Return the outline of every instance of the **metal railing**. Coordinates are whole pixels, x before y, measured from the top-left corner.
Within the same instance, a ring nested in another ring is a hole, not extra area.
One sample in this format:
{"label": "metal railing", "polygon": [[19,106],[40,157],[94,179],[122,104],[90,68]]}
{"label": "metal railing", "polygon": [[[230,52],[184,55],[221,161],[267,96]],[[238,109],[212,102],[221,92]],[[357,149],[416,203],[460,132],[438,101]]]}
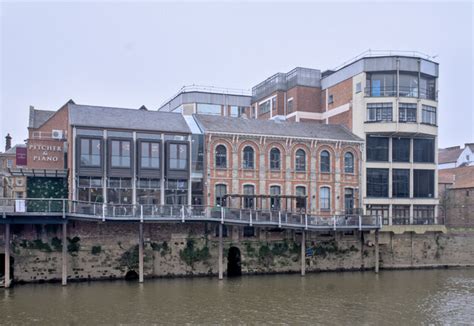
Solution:
{"label": "metal railing", "polygon": [[[398,95],[401,97],[408,97],[419,98],[424,99],[437,100],[437,92],[431,89],[427,88],[404,86],[399,86]],[[381,86],[373,87],[368,86],[364,88],[365,92],[365,97],[397,97],[397,86]]]}

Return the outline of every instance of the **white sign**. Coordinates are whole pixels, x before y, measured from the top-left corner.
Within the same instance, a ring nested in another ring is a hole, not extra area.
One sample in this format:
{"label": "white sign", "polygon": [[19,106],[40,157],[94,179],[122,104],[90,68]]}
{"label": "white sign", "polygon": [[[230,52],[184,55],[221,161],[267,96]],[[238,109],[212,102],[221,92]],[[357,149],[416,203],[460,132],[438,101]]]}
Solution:
{"label": "white sign", "polygon": [[17,199],[19,200],[15,200],[15,212],[19,212],[23,213],[26,212],[26,205],[25,200]]}

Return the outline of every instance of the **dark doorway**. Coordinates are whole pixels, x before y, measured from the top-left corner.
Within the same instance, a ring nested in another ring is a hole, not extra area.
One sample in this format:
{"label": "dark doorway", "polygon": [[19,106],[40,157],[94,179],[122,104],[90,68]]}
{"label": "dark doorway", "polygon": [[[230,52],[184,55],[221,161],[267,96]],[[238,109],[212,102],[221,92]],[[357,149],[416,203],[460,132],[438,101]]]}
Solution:
{"label": "dark doorway", "polygon": [[139,275],[134,270],[130,270],[126,273],[125,278],[125,280],[130,281],[139,279]]}
{"label": "dark doorway", "polygon": [[230,277],[234,277],[241,276],[242,272],[241,271],[241,254],[239,248],[235,247],[231,247],[228,252],[227,263],[227,276]]}
{"label": "dark doorway", "polygon": [[[5,268],[5,254],[0,254],[0,278],[2,279],[4,278]],[[11,255],[10,257],[10,279],[13,280],[14,278],[14,259]]]}

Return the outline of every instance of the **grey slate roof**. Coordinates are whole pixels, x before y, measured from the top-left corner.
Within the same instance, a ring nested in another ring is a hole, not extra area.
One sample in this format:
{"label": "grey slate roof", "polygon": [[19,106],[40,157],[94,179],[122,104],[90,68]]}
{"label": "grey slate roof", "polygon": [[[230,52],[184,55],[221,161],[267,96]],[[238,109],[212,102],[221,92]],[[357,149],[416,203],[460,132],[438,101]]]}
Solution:
{"label": "grey slate roof", "polygon": [[149,131],[158,131],[184,133],[190,133],[187,123],[181,114],[177,113],[150,111],[144,110],[119,108],[96,106],[69,104],[69,124],[76,126],[89,127],[110,128],[127,129]]}
{"label": "grey slate roof", "polygon": [[319,139],[338,140],[363,142],[363,140],[352,133],[345,127],[341,125],[336,125],[305,122],[294,122],[284,121],[266,120],[250,119],[227,117],[208,115],[195,115],[196,120],[202,129],[206,132],[219,132],[241,134],[250,134],[289,137],[299,137]]}
{"label": "grey slate roof", "polygon": [[51,117],[57,112],[55,111],[51,111],[34,109],[33,107],[30,107],[29,116],[29,122],[28,127],[31,128],[38,128],[42,125]]}

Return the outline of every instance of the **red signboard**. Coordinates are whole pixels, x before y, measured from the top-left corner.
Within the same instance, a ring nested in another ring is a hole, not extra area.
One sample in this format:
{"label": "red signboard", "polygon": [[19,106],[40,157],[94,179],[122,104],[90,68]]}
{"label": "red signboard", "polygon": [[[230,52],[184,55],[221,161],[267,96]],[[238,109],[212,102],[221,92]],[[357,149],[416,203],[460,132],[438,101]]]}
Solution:
{"label": "red signboard", "polygon": [[19,166],[26,166],[27,164],[27,148],[25,147],[17,147],[16,150],[16,165]]}

